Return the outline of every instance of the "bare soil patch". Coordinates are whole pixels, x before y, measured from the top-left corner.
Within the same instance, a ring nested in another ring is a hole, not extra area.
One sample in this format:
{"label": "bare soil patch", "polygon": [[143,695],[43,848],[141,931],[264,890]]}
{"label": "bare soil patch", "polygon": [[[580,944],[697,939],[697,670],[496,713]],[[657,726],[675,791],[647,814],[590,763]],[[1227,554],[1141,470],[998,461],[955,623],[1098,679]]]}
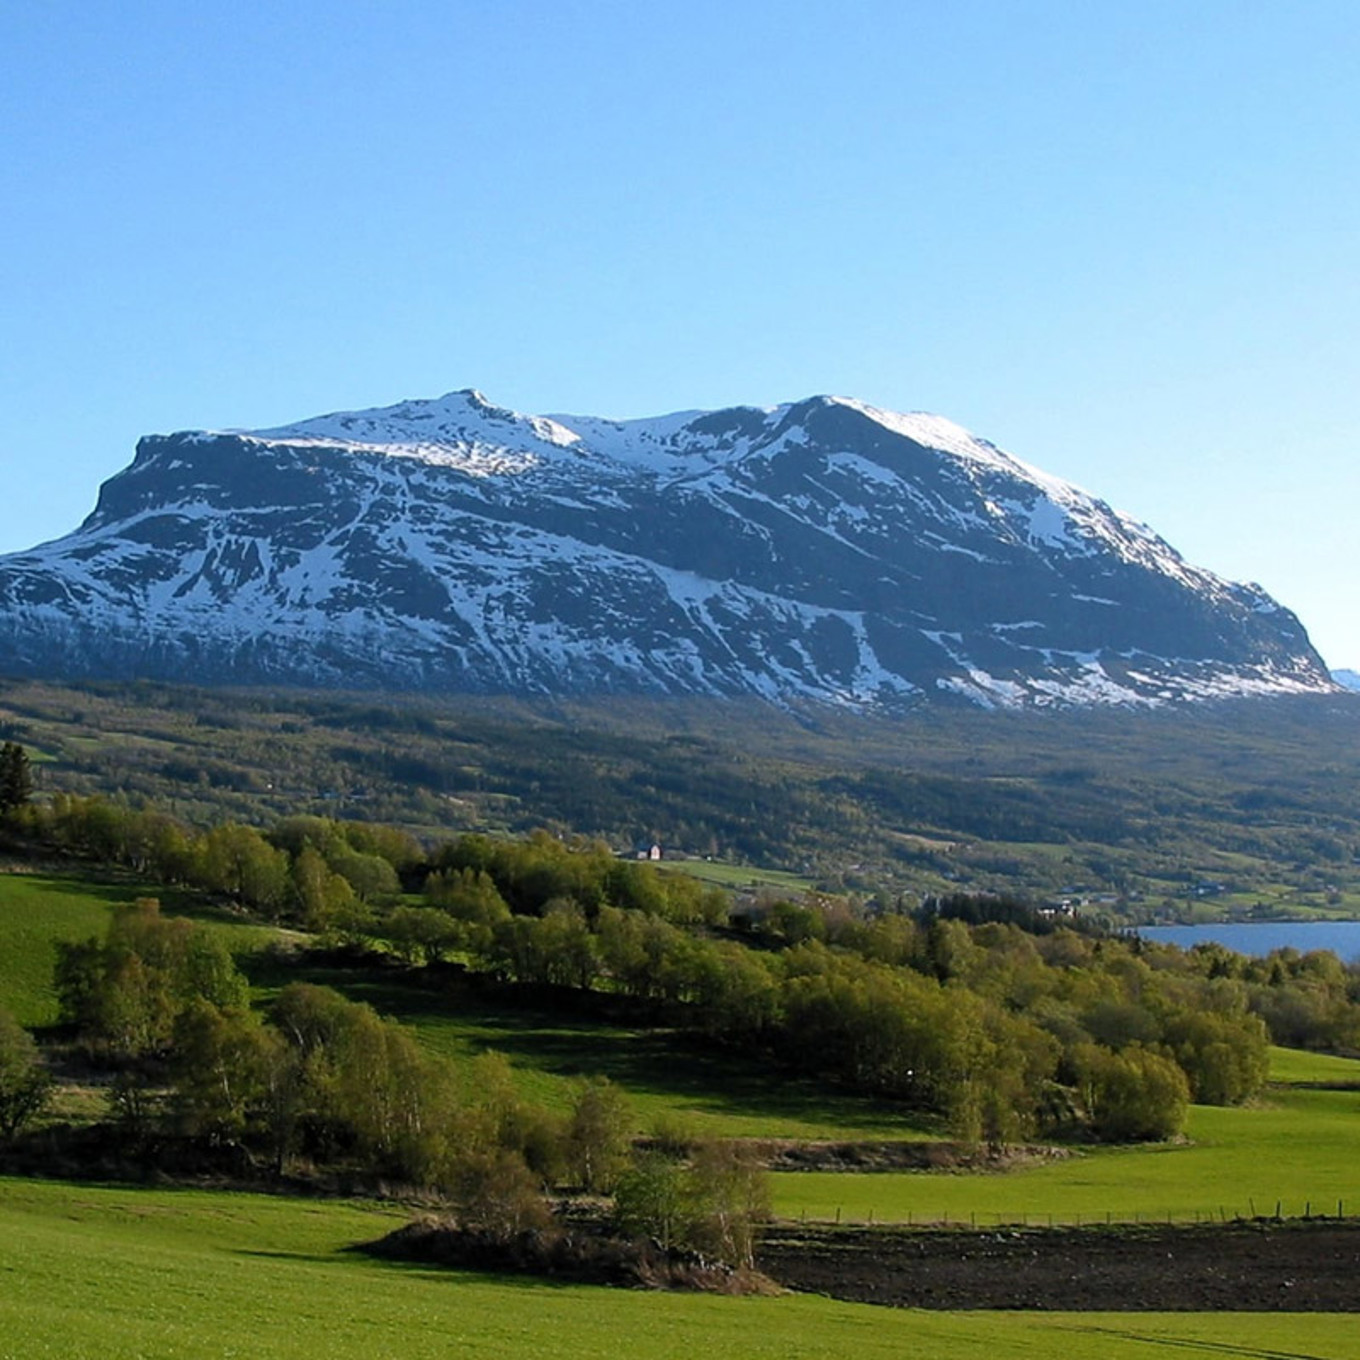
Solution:
{"label": "bare soil patch", "polygon": [[[767,1170],[832,1172],[981,1171],[1005,1172],[1019,1167],[1071,1157],[1072,1149],[1046,1145],[1006,1145],[998,1148],[943,1141],[826,1141],[782,1139],[747,1139],[742,1144]],[[642,1148],[660,1147],[658,1139],[639,1139],[636,1145]]]}
{"label": "bare soil patch", "polygon": [[850,1301],[919,1308],[1132,1311],[1360,1311],[1360,1222],[1321,1220],[1285,1222],[1259,1220],[1221,1226],[1002,1230],[911,1230],[889,1227],[836,1228],[786,1224],[771,1229],[760,1252],[758,1268],[782,1286]]}

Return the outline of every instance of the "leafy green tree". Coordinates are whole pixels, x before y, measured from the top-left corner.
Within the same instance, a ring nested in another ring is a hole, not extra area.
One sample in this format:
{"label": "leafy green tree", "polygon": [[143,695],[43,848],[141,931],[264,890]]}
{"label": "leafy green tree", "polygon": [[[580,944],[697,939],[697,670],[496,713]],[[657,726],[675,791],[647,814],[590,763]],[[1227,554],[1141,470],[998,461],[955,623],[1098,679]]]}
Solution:
{"label": "leafy green tree", "polygon": [[495,1240],[508,1242],[524,1231],[546,1229],[552,1221],[550,1209],[539,1188],[537,1179],[518,1153],[501,1148],[473,1152],[460,1157],[452,1167],[450,1189],[462,1227],[486,1233]]}
{"label": "leafy green tree", "polygon": [[379,855],[359,852],[346,843],[327,856],[329,867],[345,879],[359,898],[371,904],[394,900],[401,893],[401,885],[397,872],[389,861]]}
{"label": "leafy green tree", "polygon": [[238,1009],[223,1010],[202,998],[195,998],[177,1016],[174,1031],[171,1067],[174,1101],[186,1131],[226,1144],[236,1144],[246,1132],[251,1116],[259,1111],[269,1089],[269,1067],[278,1055],[270,1036],[254,1013]]}
{"label": "leafy green tree", "polygon": [[49,1097],[52,1083],[32,1037],[8,1012],[0,1011],[0,1139],[13,1140],[22,1128],[42,1111]]}
{"label": "leafy green tree", "polygon": [[485,961],[491,949],[496,927],[509,919],[511,911],[485,869],[463,868],[432,872],[427,878],[424,889],[426,901],[439,908],[458,924],[460,932],[459,945],[476,959]]}
{"label": "leafy green tree", "polygon": [[115,1061],[124,1063],[166,1052],[170,1048],[176,1017],[191,1001],[202,1000],[220,1008],[243,1008],[249,999],[248,985],[218,935],[185,919],[162,918],[157,899],[144,898],[115,909],[105,940],[59,945],[54,978],[63,1020],[76,1025],[86,1040]]}
{"label": "leafy green tree", "polygon": [[455,1099],[451,1075],[446,1066],[426,1056],[409,1032],[393,1022],[382,1020],[369,1006],[350,1002],[331,990],[306,984],[290,984],[280,995],[273,1012],[274,1022],[302,1063],[306,1117],[316,1137],[328,1150],[353,1149],[375,1169],[422,1185],[437,1181],[449,1160],[448,1137],[454,1122]]}
{"label": "leafy green tree", "polygon": [[826,922],[823,913],[815,908],[780,898],[768,905],[764,921],[764,931],[789,944],[794,945],[826,937]]}
{"label": "leafy green tree", "polygon": [[471,1153],[498,1149],[517,1153],[545,1186],[557,1183],[565,1173],[565,1133],[562,1120],[551,1112],[520,1098],[510,1063],[501,1053],[489,1050],[477,1056],[462,1071],[461,1096],[453,1139],[457,1149]]}
{"label": "leafy green tree", "polygon": [[1181,1068],[1168,1058],[1135,1044],[1118,1053],[1086,1044],[1075,1056],[1081,1075],[1081,1086],[1093,1130],[1097,1136],[1110,1141],[1155,1141],[1172,1137],[1182,1129],[1189,1100],[1189,1084]]}
{"label": "leafy green tree", "polygon": [[772,1217],[769,1177],[752,1150],[738,1142],[720,1141],[701,1145],[696,1151],[688,1174],[686,1191],[688,1219],[686,1244],[738,1267],[753,1268],[761,1225]]}
{"label": "leafy green tree", "polygon": [[537,923],[536,936],[537,951],[544,962],[543,980],[553,984],[588,991],[599,972],[600,966],[595,941],[583,912],[573,901],[557,900],[545,904],[542,917]]}
{"label": "leafy green tree", "polygon": [[615,1189],[615,1216],[620,1229],[631,1237],[648,1237],[656,1240],[664,1250],[680,1245],[695,1214],[691,1181],[680,1161],[659,1151],[647,1151],[638,1156],[631,1167],[621,1175]]}
{"label": "leafy green tree", "polygon": [[775,977],[762,956],[730,941],[708,945],[704,953],[695,1003],[700,1022],[710,1034],[743,1043],[763,1040],[778,1018],[778,992]]}
{"label": "leafy green tree", "polygon": [[149,966],[137,953],[115,953],[105,961],[96,996],[93,1018],[93,1037],[117,1061],[138,1059],[168,1047],[177,1008],[164,971]]}
{"label": "leafy green tree", "polygon": [[586,1084],[577,1096],[567,1129],[567,1152],[570,1169],[578,1184],[588,1192],[596,1193],[610,1190],[628,1165],[632,1131],[635,1123],[631,1106],[623,1092],[606,1078],[597,1078]]}
{"label": "leafy green tree", "polygon": [[1163,1039],[1189,1080],[1192,1098],[1199,1103],[1222,1105],[1238,1104],[1256,1094],[1264,1085],[1268,1075],[1269,1042],[1265,1024],[1257,1015],[1186,1009],[1168,1018]]}
{"label": "leafy green tree", "polygon": [[409,963],[422,962],[428,965],[438,961],[448,951],[457,947],[463,937],[459,925],[447,913],[436,908],[403,906],[392,911],[380,925],[382,935],[395,946],[399,954]]}
{"label": "leafy green tree", "polygon": [[104,950],[99,940],[93,937],[83,941],[57,941],[54,980],[61,1022],[87,1031],[94,1025],[97,1012],[97,999],[103,976]]}
{"label": "leafy green tree", "polygon": [[193,848],[189,835],[183,827],[169,817],[156,814],[151,821],[147,831],[146,870],[163,884],[181,884],[189,881],[193,865]]}
{"label": "leafy green tree", "polygon": [[426,857],[420,843],[408,832],[383,824],[364,822],[343,822],[338,825],[344,838],[353,849],[363,854],[376,856],[386,861],[403,879],[419,869]]}
{"label": "leafy green tree", "polygon": [[228,894],[247,905],[276,914],[288,898],[290,865],[286,852],[275,848],[254,828],[227,822],[210,830],[199,845],[196,868],[197,881],[208,890]]}
{"label": "leafy green tree", "polygon": [[356,900],[353,888],[345,878],[331,869],[321,852],[307,842],[295,855],[290,872],[293,899],[304,924],[309,930],[324,932],[332,929],[352,908]]}

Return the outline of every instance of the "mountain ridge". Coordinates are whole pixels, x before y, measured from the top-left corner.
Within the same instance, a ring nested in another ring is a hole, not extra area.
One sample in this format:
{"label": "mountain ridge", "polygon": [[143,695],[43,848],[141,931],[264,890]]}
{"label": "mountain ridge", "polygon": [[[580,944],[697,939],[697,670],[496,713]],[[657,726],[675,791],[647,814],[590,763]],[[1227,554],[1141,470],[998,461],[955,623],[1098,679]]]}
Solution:
{"label": "mountain ridge", "polygon": [[707,693],[891,707],[944,698],[998,706],[1123,703],[1328,690],[1334,685],[1295,617],[1255,586],[1236,584],[1190,564],[1147,527],[939,416],[891,413],[850,398],[819,396],[771,408],[739,407],[634,420],[518,414],[467,388],[438,398],[326,415],[257,431],[190,431],[142,438],[132,464],[103,485],[95,511],[70,536],[0,559],[0,639],[17,673],[146,675],[157,678],[505,693]]}

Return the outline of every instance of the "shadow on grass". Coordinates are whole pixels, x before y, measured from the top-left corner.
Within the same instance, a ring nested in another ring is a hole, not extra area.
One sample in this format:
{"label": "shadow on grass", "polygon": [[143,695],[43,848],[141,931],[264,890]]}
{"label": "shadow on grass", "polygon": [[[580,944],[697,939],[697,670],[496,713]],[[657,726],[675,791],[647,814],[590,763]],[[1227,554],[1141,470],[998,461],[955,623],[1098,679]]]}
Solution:
{"label": "shadow on grass", "polygon": [[141,898],[154,898],[159,901],[164,916],[183,917],[206,923],[265,928],[260,921],[229,905],[213,901],[191,890],[164,886],[137,880],[131,876],[112,878],[117,870],[102,868],[85,873],[75,868],[58,875],[44,874],[22,874],[0,877],[0,884],[10,881],[39,889],[45,895],[100,902],[110,907],[132,903]]}
{"label": "shadow on grass", "polygon": [[312,962],[300,967],[263,955],[242,960],[254,986],[268,993],[293,980],[330,987],[434,1038],[448,1036],[471,1053],[494,1048],[520,1069],[567,1080],[603,1076],[635,1095],[669,1098],[698,1114],[823,1125],[830,1140],[845,1126],[889,1138],[933,1137],[920,1118],[898,1107],[833,1090],[808,1077],[788,1073],[766,1059],[717,1046],[697,1036],[670,1028],[640,1026],[580,1013],[581,1001],[575,997],[575,1011],[548,1009],[533,993],[450,977],[445,985],[433,984],[419,973]]}
{"label": "shadow on grass", "polygon": [[452,1283],[493,1283],[497,1286],[525,1291],[561,1290],[584,1287],[581,1282],[557,1279],[521,1271],[496,1272],[472,1267],[432,1264],[426,1261],[406,1260],[373,1252],[373,1243],[351,1243],[330,1252],[311,1252],[241,1248],[232,1254],[246,1259],[329,1266],[375,1268],[390,1272],[398,1272],[422,1281],[437,1280]]}

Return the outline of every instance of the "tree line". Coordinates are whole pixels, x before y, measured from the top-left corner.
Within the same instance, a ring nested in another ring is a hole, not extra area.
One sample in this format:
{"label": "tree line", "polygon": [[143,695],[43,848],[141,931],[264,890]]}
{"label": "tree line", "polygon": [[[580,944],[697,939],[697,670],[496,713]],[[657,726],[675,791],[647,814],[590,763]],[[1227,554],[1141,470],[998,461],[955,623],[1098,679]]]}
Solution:
{"label": "tree line", "polygon": [[781,1064],[877,1095],[938,1119],[960,1139],[1004,1142],[1044,1131],[1120,1139],[1161,1137],[1179,1130],[1188,1099],[1230,1104],[1250,1097],[1264,1083],[1268,1039],[1331,1048],[1360,1048],[1360,982],[1332,956],[1280,953],[1257,962],[1212,949],[1182,950],[1040,922],[1022,903],[1000,899],[946,899],[916,916],[889,909],[867,914],[840,897],[769,898],[732,917],[728,896],[685,876],[614,856],[598,843],[561,841],[541,832],[519,842],[470,834],[430,849],[394,828],[313,817],[286,817],[267,832],[233,823],[196,833],[154,810],[129,810],[98,800],[61,796],[11,815],[8,824],[39,845],[126,866],[149,878],[219,894],[272,918],[294,920],[326,939],[385,948],[420,966],[448,959],[508,982],[632,997],[661,1023],[682,1025],[717,1043],[768,1054]]}
{"label": "tree line", "polygon": [[1251,703],[1223,715],[1199,708],[1152,714],[1067,714],[1059,724],[1019,715],[933,714],[928,722],[800,721],[757,706],[705,711],[690,734],[675,735],[671,705],[574,705],[571,717],[495,712],[479,702],[210,691],[179,686],[90,681],[70,687],[15,681],[0,691],[0,723],[56,756],[42,767],[49,788],[84,793],[115,788],[206,825],[230,818],[258,824],[302,810],[426,828],[439,826],[522,834],[537,825],[581,831],[623,846],[642,834],[688,851],[758,864],[796,866],[829,887],[870,891],[883,884],[940,891],[944,882],[1038,895],[1129,891],[1120,913],[1193,911],[1192,889],[1224,852],[1234,852],[1233,888],[1275,906],[1269,887],[1287,882],[1296,892],[1344,894],[1357,888],[1360,814],[1354,795],[1358,748],[1351,716],[1329,699]]}

